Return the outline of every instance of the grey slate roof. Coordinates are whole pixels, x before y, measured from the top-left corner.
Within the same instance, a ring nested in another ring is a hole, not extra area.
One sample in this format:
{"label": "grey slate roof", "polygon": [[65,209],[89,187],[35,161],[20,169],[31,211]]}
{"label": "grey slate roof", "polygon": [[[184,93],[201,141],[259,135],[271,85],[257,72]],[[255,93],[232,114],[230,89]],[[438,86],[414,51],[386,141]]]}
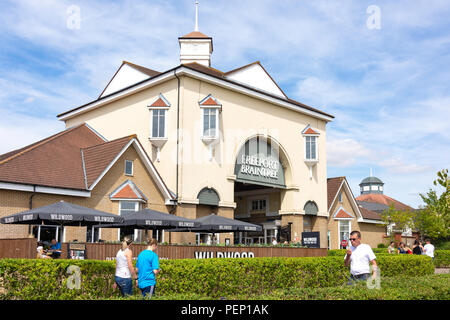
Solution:
{"label": "grey slate roof", "polygon": [[362,206],[364,208],[374,212],[381,213],[385,210],[389,209],[389,205],[388,207],[387,205],[373,202],[359,201],[357,200],[358,205]]}
{"label": "grey slate roof", "polygon": [[371,183],[384,184],[381,180],[381,179],[378,178],[373,176],[369,176],[371,177],[368,177],[362,180],[360,184],[364,184],[368,183],[367,184]]}

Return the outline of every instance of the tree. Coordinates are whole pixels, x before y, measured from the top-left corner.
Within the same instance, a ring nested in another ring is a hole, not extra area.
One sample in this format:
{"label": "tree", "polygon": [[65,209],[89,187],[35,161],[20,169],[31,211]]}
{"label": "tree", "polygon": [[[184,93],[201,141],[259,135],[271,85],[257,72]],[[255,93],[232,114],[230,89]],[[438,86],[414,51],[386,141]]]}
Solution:
{"label": "tree", "polygon": [[[404,232],[411,228],[414,228],[414,222],[415,214],[409,210],[399,210],[395,209],[393,202],[386,211],[385,209],[380,215],[383,222],[389,226],[393,226],[393,231]],[[392,232],[391,235],[392,238]]]}
{"label": "tree", "polygon": [[422,235],[427,236],[435,240],[448,238],[450,235],[450,182],[448,174],[448,169],[443,169],[437,173],[438,178],[432,183],[436,186],[441,186],[445,189],[439,197],[438,194],[435,190],[430,189],[426,195],[420,194],[425,206],[423,206],[417,211],[415,219],[415,225]]}

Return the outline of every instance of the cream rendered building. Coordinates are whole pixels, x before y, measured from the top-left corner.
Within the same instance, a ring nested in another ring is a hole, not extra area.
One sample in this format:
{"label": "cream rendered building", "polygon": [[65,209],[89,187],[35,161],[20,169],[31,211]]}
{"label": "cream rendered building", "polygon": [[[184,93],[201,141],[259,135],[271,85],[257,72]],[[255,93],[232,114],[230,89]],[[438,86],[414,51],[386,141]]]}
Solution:
{"label": "cream rendered building", "polygon": [[[258,235],[246,234],[237,234],[235,240],[250,242],[268,242],[274,236],[279,238],[281,228],[290,225],[290,241],[301,241],[305,215],[315,215],[311,230],[320,232],[321,247],[327,247],[327,221],[328,217],[327,190],[326,126],[334,117],[326,113],[288,98],[258,61],[228,72],[222,72],[211,67],[212,39],[199,32],[195,31],[180,38],[180,65],[165,72],[159,72],[124,61],[99,98],[84,105],[58,115],[58,119],[65,122],[67,128],[85,123],[108,140],[135,134],[174,197],[165,199],[168,211],[192,219],[213,213],[264,225],[264,232]],[[196,242],[194,233],[171,233],[172,242]],[[233,243],[233,234],[220,234],[220,243],[229,238]]]}

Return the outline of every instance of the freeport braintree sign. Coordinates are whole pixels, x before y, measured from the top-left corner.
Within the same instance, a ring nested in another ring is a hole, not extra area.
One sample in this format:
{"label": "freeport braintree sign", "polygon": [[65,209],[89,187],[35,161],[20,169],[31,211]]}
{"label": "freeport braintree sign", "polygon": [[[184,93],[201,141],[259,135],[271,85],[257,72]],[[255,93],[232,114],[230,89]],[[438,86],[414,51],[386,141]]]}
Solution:
{"label": "freeport braintree sign", "polygon": [[240,173],[248,174],[270,178],[274,179],[278,179],[279,161],[265,157],[264,155],[255,156],[243,155],[241,157],[241,164]]}
{"label": "freeport braintree sign", "polygon": [[254,184],[265,185],[281,188],[285,188],[284,171],[279,159],[279,155],[276,149],[262,137],[257,137],[247,141],[238,154],[235,165],[235,169],[236,181],[241,182]]}

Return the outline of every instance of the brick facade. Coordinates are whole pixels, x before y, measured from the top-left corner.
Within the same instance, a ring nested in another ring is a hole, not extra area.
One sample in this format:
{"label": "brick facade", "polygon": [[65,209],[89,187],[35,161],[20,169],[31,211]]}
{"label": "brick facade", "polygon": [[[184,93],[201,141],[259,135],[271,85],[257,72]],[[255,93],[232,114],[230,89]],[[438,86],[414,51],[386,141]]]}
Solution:
{"label": "brick facade", "polygon": [[328,226],[328,230],[330,233],[330,249],[340,249],[339,234],[339,220],[332,217],[340,207],[353,216],[353,217],[350,221],[350,231],[357,230],[361,232],[362,242],[369,245],[373,248],[376,248],[378,244],[385,243],[384,234],[385,236],[385,227],[377,224],[358,222],[359,214],[355,210],[351,203],[351,200],[343,188],[337,191],[342,193],[342,201],[339,201],[338,195],[329,211]]}
{"label": "brick facade", "polygon": [[[119,214],[119,201],[113,201],[108,197],[111,193],[127,180],[132,180],[146,196],[148,198],[147,203],[143,203],[141,208],[148,208],[162,212],[168,213],[170,209],[165,204],[165,199],[153,181],[144,164],[138,155],[133,146],[130,146],[104,176],[92,191],[90,198],[38,193],[34,194],[32,198],[32,207],[35,208],[51,204],[62,200],[83,206],[115,214]],[[20,191],[6,190],[0,189],[0,217],[28,210],[30,203],[30,198],[33,193]],[[0,224],[0,238],[25,238],[29,236],[29,227],[20,225],[6,225]],[[76,239],[80,241],[86,241],[86,227],[67,227],[65,233],[65,241],[70,241]],[[118,241],[118,233],[117,229],[107,229],[105,228],[101,230],[101,239],[109,241]],[[133,161],[133,176],[125,175],[124,170],[125,160],[129,160]]]}

